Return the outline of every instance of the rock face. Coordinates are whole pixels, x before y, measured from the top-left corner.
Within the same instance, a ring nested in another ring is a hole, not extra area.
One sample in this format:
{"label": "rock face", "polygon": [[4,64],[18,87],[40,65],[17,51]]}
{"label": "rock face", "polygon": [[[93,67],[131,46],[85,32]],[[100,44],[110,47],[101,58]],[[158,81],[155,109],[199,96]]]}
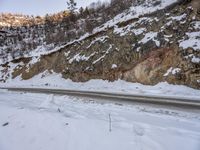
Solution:
{"label": "rock face", "polygon": [[[0,66],[1,74],[1,81],[5,83],[8,78],[15,78],[19,76],[23,79],[27,80],[45,71],[58,73],[62,74],[62,78],[71,79],[74,81],[84,82],[93,79],[101,79],[113,81],[119,79],[121,79],[132,82],[138,82],[144,84],[153,85],[163,81],[174,84],[186,85],[195,88],[200,89],[200,16],[196,11],[196,1],[194,0],[193,3],[178,5],[156,13],[140,16],[139,18],[128,20],[94,34],[82,40],[75,42],[64,47],[55,52],[38,57],[26,58],[22,58],[5,64]],[[193,10],[191,6],[195,5]]]}
{"label": "rock face", "polygon": [[200,11],[200,4],[199,0],[193,0],[191,3],[193,9],[195,14],[199,13]]}
{"label": "rock face", "polygon": [[174,54],[176,53],[176,48],[170,48],[172,49],[166,48],[161,48],[163,49],[158,49],[149,53],[149,56],[145,60],[138,64],[132,69],[124,73],[123,79],[130,81],[140,82],[144,84],[155,84],[163,80],[163,74],[165,74],[167,69],[176,64],[176,62],[172,62],[176,59]]}

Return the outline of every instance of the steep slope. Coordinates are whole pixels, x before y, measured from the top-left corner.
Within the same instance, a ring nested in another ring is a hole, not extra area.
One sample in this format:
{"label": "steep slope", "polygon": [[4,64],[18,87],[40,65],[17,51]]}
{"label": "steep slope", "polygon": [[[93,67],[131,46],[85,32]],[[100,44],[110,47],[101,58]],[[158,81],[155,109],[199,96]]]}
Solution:
{"label": "steep slope", "polygon": [[26,81],[39,74],[43,73],[43,78],[47,72],[49,73],[61,73],[63,78],[70,79],[74,81],[87,81],[91,79],[101,79],[113,81],[118,79],[145,84],[153,85],[166,80],[168,83],[186,85],[191,87],[200,89],[200,15],[197,13],[200,7],[197,0],[191,2],[187,2],[172,0],[157,0],[156,3],[152,0],[144,0],[136,6],[132,7],[124,13],[118,15],[113,19],[93,30],[93,34],[86,34],[79,39],[69,43],[59,48],[53,49],[47,52],[42,51],[41,53],[31,52],[27,57],[23,57],[1,65],[1,82],[9,82],[9,79],[19,77]]}

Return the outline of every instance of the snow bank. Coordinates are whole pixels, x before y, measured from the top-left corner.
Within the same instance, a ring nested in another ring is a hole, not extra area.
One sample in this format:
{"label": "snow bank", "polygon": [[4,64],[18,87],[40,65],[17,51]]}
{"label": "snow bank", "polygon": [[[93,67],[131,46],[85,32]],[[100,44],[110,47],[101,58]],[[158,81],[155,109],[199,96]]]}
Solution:
{"label": "snow bank", "polygon": [[[163,82],[158,84],[154,86],[150,86],[144,85],[137,83],[132,83],[120,80],[114,81],[116,82],[112,82],[101,80],[91,80],[87,82],[84,83],[80,82],[81,83],[74,82],[68,79],[63,79],[60,74],[52,73],[54,74],[49,74],[47,71],[36,76],[29,80],[22,80],[18,77],[15,79],[6,80],[8,81],[5,83],[0,83],[1,88],[2,87],[35,87],[46,88],[67,89],[76,90],[93,91],[112,92],[123,93],[136,94],[147,95],[168,96],[174,96],[183,98],[183,97],[191,99],[192,98],[200,100],[200,91],[185,86],[177,85],[171,85],[167,83]],[[172,73],[174,73],[180,70],[176,68],[169,71]]]}

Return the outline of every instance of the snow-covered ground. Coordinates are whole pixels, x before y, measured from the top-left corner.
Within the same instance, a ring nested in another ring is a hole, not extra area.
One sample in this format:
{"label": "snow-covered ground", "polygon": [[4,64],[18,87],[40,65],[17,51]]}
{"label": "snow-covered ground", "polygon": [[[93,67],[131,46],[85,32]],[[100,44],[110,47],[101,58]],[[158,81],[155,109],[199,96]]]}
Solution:
{"label": "snow-covered ground", "polygon": [[172,97],[176,97],[192,99],[200,100],[200,90],[196,90],[188,87],[187,86],[177,85],[172,85],[165,82],[160,83],[154,86],[143,85],[138,83],[134,83],[128,82],[121,80],[119,80],[112,82],[101,80],[91,80],[87,82],[79,82],[79,83],[71,81],[72,80],[62,78],[61,74],[54,73],[50,74],[48,72],[44,72],[28,80],[22,80],[20,76],[14,79],[9,79],[4,83],[0,83],[0,87],[16,87],[39,88],[60,89],[76,90],[87,91],[99,91],[103,92],[122,93],[129,94],[148,95],[163,96]]}
{"label": "snow-covered ground", "polygon": [[[200,150],[200,118],[198,112],[184,112],[181,110],[177,110],[162,108],[155,108],[144,106],[126,104],[122,105],[117,104],[97,102],[92,99],[72,97],[73,96],[58,96],[42,94],[14,93],[4,90],[0,90],[0,150],[85,150],[156,150]],[[111,117],[111,132],[110,130],[109,113]]]}

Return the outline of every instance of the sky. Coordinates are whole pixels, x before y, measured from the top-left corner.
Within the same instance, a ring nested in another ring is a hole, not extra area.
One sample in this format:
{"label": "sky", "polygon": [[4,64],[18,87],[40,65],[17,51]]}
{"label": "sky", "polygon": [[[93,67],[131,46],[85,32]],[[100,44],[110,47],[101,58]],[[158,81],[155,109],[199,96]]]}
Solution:
{"label": "sky", "polygon": [[[48,13],[50,14],[62,11],[67,9],[67,6],[66,1],[68,0],[0,0],[0,13],[6,12],[15,13],[21,13],[27,15],[39,15],[43,16]],[[83,6],[81,7],[85,7],[87,6],[93,2],[97,2],[99,0],[75,0],[77,3],[78,7]]]}

